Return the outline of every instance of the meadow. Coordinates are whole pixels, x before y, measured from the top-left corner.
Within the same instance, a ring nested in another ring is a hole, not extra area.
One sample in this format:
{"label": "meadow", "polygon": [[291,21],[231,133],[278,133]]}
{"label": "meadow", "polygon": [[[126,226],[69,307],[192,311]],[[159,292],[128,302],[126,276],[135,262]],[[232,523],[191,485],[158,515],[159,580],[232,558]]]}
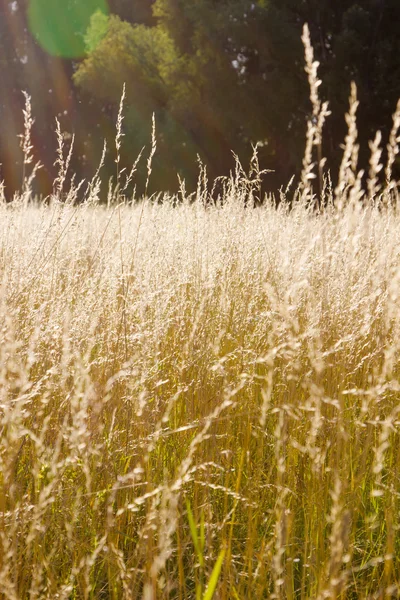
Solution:
{"label": "meadow", "polygon": [[[399,534],[400,456],[400,218],[397,186],[390,173],[398,151],[396,114],[386,164],[382,169],[379,136],[371,144],[370,172],[363,178],[355,169],[355,91],[353,87],[348,119],[349,129],[338,186],[333,190],[327,177],[317,206],[312,186],[317,180],[312,157],[327,108],[314,95],[315,125],[309,124],[302,182],[296,193],[282,191],[279,204],[271,198],[254,208],[260,175],[255,154],[249,174],[240,167],[224,182],[222,198],[212,201],[203,167],[196,195],[181,194],[130,202],[116,189],[105,206],[98,204],[98,178],[91,182],[84,202],[77,205],[74,185],[65,196],[67,157],[59,152],[60,173],[53,197],[42,203],[31,199],[29,175],[20,194],[0,207],[0,597],[8,600],[33,599],[231,600],[260,599],[378,599],[398,597],[400,586]],[[29,101],[25,113],[25,166],[30,169]],[[316,68],[309,56],[311,90]],[[122,120],[117,125],[117,167]]]}

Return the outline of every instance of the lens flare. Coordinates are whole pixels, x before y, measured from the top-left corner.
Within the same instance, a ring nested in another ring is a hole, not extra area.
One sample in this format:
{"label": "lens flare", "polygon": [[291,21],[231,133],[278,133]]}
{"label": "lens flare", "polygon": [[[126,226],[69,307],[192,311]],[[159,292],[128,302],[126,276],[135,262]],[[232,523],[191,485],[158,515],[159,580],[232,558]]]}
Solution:
{"label": "lens flare", "polygon": [[108,0],[31,0],[28,9],[28,19],[31,32],[42,48],[51,55],[66,58],[81,58],[85,53],[84,35],[89,25],[92,14],[99,10],[105,14],[109,14]]}

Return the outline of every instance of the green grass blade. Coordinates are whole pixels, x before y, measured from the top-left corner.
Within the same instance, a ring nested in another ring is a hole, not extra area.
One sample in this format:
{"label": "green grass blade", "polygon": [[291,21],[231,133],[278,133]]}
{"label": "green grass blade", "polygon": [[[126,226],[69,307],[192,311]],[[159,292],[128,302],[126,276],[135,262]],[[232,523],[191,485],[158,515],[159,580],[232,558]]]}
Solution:
{"label": "green grass blade", "polygon": [[203,600],[211,600],[213,597],[218,581],[223,562],[225,555],[225,550],[223,549],[220,553],[217,560],[212,572],[210,579],[203,597]]}
{"label": "green grass blade", "polygon": [[204,565],[204,560],[202,551],[198,535],[197,528],[191,508],[189,500],[187,500],[186,503],[188,518],[189,526],[192,539],[199,562],[201,567],[205,566]]}

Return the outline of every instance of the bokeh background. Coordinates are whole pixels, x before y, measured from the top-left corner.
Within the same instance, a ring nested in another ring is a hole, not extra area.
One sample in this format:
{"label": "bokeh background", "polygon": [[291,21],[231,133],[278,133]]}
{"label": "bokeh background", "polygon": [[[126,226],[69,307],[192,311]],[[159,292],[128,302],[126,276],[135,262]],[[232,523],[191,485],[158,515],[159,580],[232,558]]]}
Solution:
{"label": "bokeh background", "polygon": [[[22,186],[23,163],[19,136],[23,130],[24,89],[31,97],[34,117],[33,140],[35,158],[43,164],[35,183],[35,193],[50,194],[56,174],[56,149],[55,118],[59,119],[67,150],[74,133],[75,146],[70,168],[77,181],[90,178],[96,170],[106,138],[108,149],[102,174],[105,181],[115,176],[115,127],[123,84],[126,88],[121,167],[129,169],[143,145],[150,147],[152,113],[156,119],[157,148],[149,192],[178,190],[178,174],[186,180],[188,190],[195,189],[198,172],[197,156],[206,164],[210,180],[229,173],[234,164],[233,150],[246,167],[252,152],[252,144],[259,143],[260,167],[274,171],[265,176],[264,186],[274,191],[299,172],[304,149],[306,124],[311,112],[300,32],[305,21],[309,24],[316,57],[320,61],[321,97],[329,99],[332,112],[326,127],[323,148],[334,180],[346,131],[345,119],[351,80],[357,82],[360,104],[358,119],[361,167],[368,168],[368,142],[379,128],[386,140],[391,127],[391,117],[400,94],[400,2],[396,0],[334,0],[173,0],[0,0],[0,167],[8,198]],[[146,160],[141,161],[135,182],[139,194],[143,191],[146,174]]]}

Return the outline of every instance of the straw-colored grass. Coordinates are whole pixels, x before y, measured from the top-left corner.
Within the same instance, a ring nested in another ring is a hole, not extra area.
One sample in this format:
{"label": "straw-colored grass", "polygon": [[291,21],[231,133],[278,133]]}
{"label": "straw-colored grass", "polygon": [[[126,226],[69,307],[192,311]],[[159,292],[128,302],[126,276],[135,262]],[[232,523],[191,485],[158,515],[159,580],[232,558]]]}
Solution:
{"label": "straw-colored grass", "polygon": [[[86,191],[85,202],[77,206],[74,184],[65,192],[70,153],[65,158],[59,126],[58,177],[49,203],[31,202],[32,123],[28,96],[25,114],[23,191],[11,204],[0,203],[0,597],[9,600],[70,599],[195,600],[395,598],[400,594],[399,526],[400,468],[400,214],[392,168],[398,151],[399,106],[389,143],[386,169],[380,169],[380,136],[371,145],[372,156],[366,192],[356,168],[356,90],[353,86],[344,156],[336,191],[330,189],[321,155],[321,129],[328,112],[317,96],[316,67],[305,28],[304,37],[314,112],[309,125],[301,185],[290,207],[283,194],[279,206],[268,200],[260,208],[252,208],[260,177],[256,155],[248,178],[240,169],[225,183],[222,202],[211,203],[203,168],[196,197],[186,197],[183,182],[180,197],[121,203],[123,171],[119,169],[123,101],[117,125],[116,148],[119,186],[110,194],[108,208],[97,204],[100,181],[96,176]],[[311,184],[316,171],[321,194],[317,205]],[[153,145],[148,163],[148,176],[156,144],[153,125]],[[379,188],[379,173],[385,173],[384,187]],[[312,163],[317,148],[320,163]]]}
{"label": "straw-colored grass", "polygon": [[169,203],[109,208],[64,205],[0,208],[1,293],[0,592],[3,598],[201,598],[221,549],[226,550],[215,598],[349,598],[384,597],[384,590],[399,589],[399,438],[400,218],[397,211],[356,205],[317,216],[303,206],[246,208],[233,196],[221,207],[206,207],[199,201],[173,208]]}

